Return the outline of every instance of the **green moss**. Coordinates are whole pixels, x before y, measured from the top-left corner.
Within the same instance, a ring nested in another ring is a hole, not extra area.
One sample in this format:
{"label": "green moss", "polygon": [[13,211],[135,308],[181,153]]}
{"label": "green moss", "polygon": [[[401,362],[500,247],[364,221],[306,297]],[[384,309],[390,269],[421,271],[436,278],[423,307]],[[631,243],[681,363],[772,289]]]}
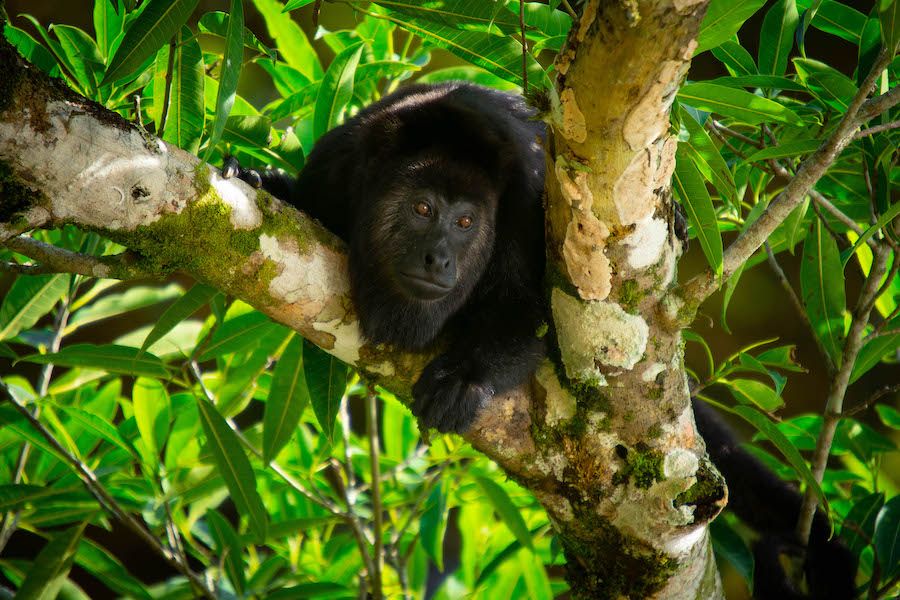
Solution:
{"label": "green moss", "polygon": [[627,312],[633,314],[637,313],[638,304],[643,296],[637,282],[632,280],[623,281],[618,291],[618,302],[623,309]]}
{"label": "green moss", "polygon": [[695,507],[694,514],[694,522],[702,522],[710,520],[723,508],[726,497],[726,486],[723,478],[706,458],[701,463],[695,475],[696,479],[694,484],[675,498],[674,506],[691,505]]}
{"label": "green moss", "polygon": [[0,161],[0,201],[0,222],[11,223],[17,220],[23,212],[30,208],[36,199],[42,197],[39,193],[25,185],[15,176],[8,164]]}
{"label": "green moss", "polygon": [[613,475],[612,482],[618,486],[627,483],[630,479],[635,486],[642,489],[647,489],[655,482],[664,478],[662,469],[663,455],[658,451],[639,446],[627,453],[625,465]]}
{"label": "green moss", "polygon": [[262,232],[274,237],[285,236],[297,241],[299,253],[308,253],[313,246],[314,234],[313,227],[309,219],[298,218],[298,211],[290,206],[276,201],[273,196],[263,190],[257,190],[256,201],[258,208],[265,217]]}
{"label": "green moss", "polygon": [[[6,110],[11,104],[22,77],[22,70],[17,63],[17,54],[13,47],[0,34],[0,73],[4,74],[0,79],[0,113]],[[0,23],[0,32],[3,28],[2,23]]]}
{"label": "green moss", "polygon": [[572,504],[576,515],[561,529],[560,538],[567,560],[566,580],[570,583],[572,598],[610,600],[624,597],[633,598],[642,598],[650,596],[667,582],[678,567],[677,561],[631,537],[625,536],[605,519],[597,515],[593,503],[586,502]]}
{"label": "green moss", "polygon": [[658,423],[654,423],[648,428],[647,433],[647,438],[652,440],[659,439],[662,435],[662,426]]}
{"label": "green moss", "polygon": [[140,265],[144,269],[161,274],[181,269],[208,275],[219,273],[222,277],[217,279],[217,283],[227,282],[229,278],[243,274],[238,269],[222,269],[222,265],[241,266],[251,254],[259,248],[258,232],[243,230],[235,230],[231,221],[231,207],[224,203],[209,183],[206,166],[199,166],[195,172],[194,184],[199,193],[199,197],[178,214],[166,214],[150,225],[138,226],[132,231],[114,231],[106,232],[111,238],[138,252],[144,257]]}

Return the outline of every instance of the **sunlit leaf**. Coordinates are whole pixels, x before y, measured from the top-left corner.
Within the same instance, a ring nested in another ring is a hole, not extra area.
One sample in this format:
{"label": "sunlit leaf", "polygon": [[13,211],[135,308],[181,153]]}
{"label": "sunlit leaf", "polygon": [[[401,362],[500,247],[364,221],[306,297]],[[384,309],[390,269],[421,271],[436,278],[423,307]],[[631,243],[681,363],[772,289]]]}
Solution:
{"label": "sunlit leaf", "polygon": [[31,327],[43,316],[48,313],[67,291],[69,284],[70,276],[63,274],[54,275],[18,276],[5,295],[0,310],[0,340],[13,338],[20,332]]}
{"label": "sunlit leaf", "polygon": [[307,387],[303,362],[303,340],[295,334],[277,361],[266,402],[263,421],[263,460],[267,465],[288,442],[298,424],[304,408],[310,403],[310,393]]}
{"label": "sunlit leaf", "polygon": [[139,17],[127,30],[124,38],[109,63],[103,83],[115,81],[131,73],[139,67],[162,46],[170,41],[187,21],[199,0],[149,0]]}
{"label": "sunlit leaf", "polygon": [[353,90],[355,73],[363,48],[361,43],[347,48],[335,57],[324,76],[318,90],[314,114],[314,134],[317,139],[329,130],[341,122],[346,108],[353,96]]}
{"label": "sunlit leaf", "polygon": [[447,504],[446,491],[444,482],[439,482],[431,491],[425,503],[419,526],[420,535],[423,547],[428,555],[434,562],[439,571],[443,571],[443,543],[447,525]]}
{"label": "sunlit leaf", "polygon": [[717,276],[721,275],[723,266],[723,247],[714,208],[705,184],[699,171],[685,151],[679,147],[677,154],[676,165],[673,180],[673,186],[687,214],[698,240],[710,266]]}
{"label": "sunlit leaf", "polygon": [[207,442],[207,446],[230,493],[230,497],[241,515],[247,517],[249,526],[259,541],[266,538],[267,516],[265,507],[256,487],[255,476],[250,462],[243,450],[239,439],[213,405],[207,399],[198,397],[197,404]]}
{"label": "sunlit leaf", "polygon": [[514,505],[505,490],[498,483],[480,476],[476,481],[489,499],[495,510],[519,542],[529,549],[533,548],[531,535],[524,520],[521,515],[518,508]]}
{"label": "sunlit leaf", "polygon": [[139,349],[111,344],[102,345],[86,344],[75,344],[61,349],[58,353],[42,354],[33,354],[19,359],[22,361],[43,364],[52,363],[60,366],[71,367],[84,367],[137,376],[146,376],[167,379],[169,374],[161,360],[152,354],[140,351]]}
{"label": "sunlit leaf", "polygon": [[303,359],[306,382],[310,397],[317,420],[322,431],[330,441],[333,440],[334,425],[341,401],[346,388],[348,369],[346,365],[336,358],[326,353],[308,342],[304,341]]}
{"label": "sunlit leaf", "polygon": [[793,111],[774,101],[750,93],[743,90],[710,83],[691,83],[683,86],[678,93],[679,99],[686,104],[702,110],[719,114],[737,119],[748,124],[756,124],[769,121],[781,122],[791,124],[802,125],[802,121]]}
{"label": "sunlit leaf", "polygon": [[816,335],[836,366],[840,364],[843,346],[844,332],[844,320],[843,313],[846,306],[843,271],[836,242],[830,235],[820,220],[816,219],[809,234],[805,240],[801,265],[801,298],[808,317]]}
{"label": "sunlit leaf", "polygon": [[15,596],[16,600],[46,600],[56,598],[66,579],[74,561],[75,554],[87,523],[83,522],[79,525],[63,531],[55,535],[43,548],[34,560],[27,572],[25,579],[19,587]]}
{"label": "sunlit leaf", "polygon": [[229,16],[225,33],[225,47],[219,75],[219,85],[212,129],[209,138],[206,156],[207,160],[218,143],[224,130],[225,124],[234,104],[243,61],[244,28],[243,5],[242,0],[231,0]]}
{"label": "sunlit leaf", "polygon": [[785,73],[788,62],[788,56],[793,45],[795,30],[799,22],[799,17],[795,0],[778,0],[767,12],[760,32],[759,55],[759,72],[775,75],[781,75]]}
{"label": "sunlit leaf", "polygon": [[715,47],[732,38],[744,23],[748,19],[765,4],[765,0],[711,0],[704,18],[701,24],[698,39],[698,46],[694,53],[696,54]]}

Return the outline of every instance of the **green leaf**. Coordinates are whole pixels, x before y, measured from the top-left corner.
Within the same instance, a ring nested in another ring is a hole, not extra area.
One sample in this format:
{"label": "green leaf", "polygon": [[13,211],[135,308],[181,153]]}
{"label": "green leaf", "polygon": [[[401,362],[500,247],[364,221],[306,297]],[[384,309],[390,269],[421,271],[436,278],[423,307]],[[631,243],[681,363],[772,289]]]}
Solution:
{"label": "green leaf", "polygon": [[484,86],[506,91],[521,91],[518,86],[483,69],[470,65],[465,65],[456,67],[448,67],[441,69],[430,71],[417,78],[416,83],[426,83],[430,84],[448,81],[457,81],[461,80],[468,81]]}
{"label": "green leaf", "polygon": [[759,55],[759,72],[775,75],[781,75],[785,73],[788,62],[788,56],[793,45],[794,33],[799,22],[799,17],[796,6],[795,0],[779,0],[767,11],[760,34]]}
{"label": "green leaf", "polygon": [[289,0],[284,7],[283,12],[287,12],[301,8],[315,1],[316,0]]}
{"label": "green leaf", "polygon": [[231,0],[228,22],[225,37],[225,47],[220,71],[215,113],[212,129],[208,143],[206,155],[207,161],[218,143],[222,135],[226,121],[232,109],[234,103],[243,60],[244,26],[243,5],[242,0]]}
{"label": "green leaf", "polygon": [[424,510],[419,525],[419,531],[422,544],[427,555],[433,560],[439,571],[443,571],[443,543],[447,525],[447,510],[446,482],[442,480],[431,491],[425,503]]}
{"label": "green leaf", "polygon": [[54,536],[42,549],[29,568],[24,579],[15,596],[16,600],[50,600],[57,597],[68,576],[80,541],[88,522],[84,522],[76,526],[63,531]]}
{"label": "green leaf", "polygon": [[64,348],[57,353],[29,355],[20,359],[22,361],[43,364],[51,363],[66,367],[84,367],[102,370],[107,372],[167,379],[169,374],[161,360],[154,355],[134,348],[110,344],[103,345],[85,344],[75,344]]}
{"label": "green leaf", "polygon": [[143,11],[127,30],[124,37],[109,64],[101,85],[120,79],[136,70],[162,46],[169,42],[187,21],[199,0],[150,0]]}
{"label": "green leaf", "polygon": [[308,342],[304,341],[303,359],[306,382],[316,418],[322,431],[329,441],[333,441],[334,423],[346,388],[348,368],[344,363],[316,347]]}
{"label": "green leaf", "polygon": [[269,35],[276,43],[279,56],[290,66],[296,69],[310,81],[317,81],[322,78],[323,72],[316,52],[311,45],[306,35],[299,25],[292,20],[290,14],[281,12],[284,7],[276,0],[253,0],[254,5],[265,20]]}
{"label": "green leaf", "polygon": [[842,38],[854,44],[859,44],[867,19],[866,15],[845,4],[830,0],[824,0],[819,6],[811,22],[812,26],[820,30]]}
{"label": "green leaf", "polygon": [[798,125],[804,124],[796,113],[776,102],[750,93],[743,90],[711,83],[691,83],[682,87],[678,93],[679,99],[684,103],[699,109],[731,117],[748,124],[755,124],[772,121]]}
{"label": "green leaf", "polygon": [[514,505],[504,489],[494,481],[483,477],[477,477],[476,481],[482,489],[496,511],[519,542],[528,549],[534,549],[531,535],[524,520],[521,515],[518,508]]}
{"label": "green leaf", "polygon": [[50,28],[60,41],[60,46],[67,57],[76,78],[85,90],[95,89],[104,68],[103,58],[94,40],[86,33],[79,28],[67,25],[51,25]]}
{"label": "green leaf", "polygon": [[216,545],[216,556],[223,562],[225,574],[239,596],[243,595],[246,585],[246,567],[243,557],[243,547],[240,539],[236,532],[229,522],[215,510],[210,509],[206,513],[206,520]]}
{"label": "green leaf", "polygon": [[[461,30],[434,22],[392,12],[388,19],[407,30],[449,51],[459,57],[521,87],[524,83],[522,76],[522,48],[520,42],[512,36],[499,36],[481,31]],[[546,87],[550,84],[542,66],[529,54],[526,59],[529,84],[533,86]]]}
{"label": "green leaf", "polygon": [[51,52],[49,51],[29,34],[23,30],[6,23],[4,29],[4,35],[9,42],[21,53],[24,58],[47,74],[57,77],[61,77],[61,72],[56,60]]}
{"label": "green leaf", "polygon": [[842,113],[846,111],[850,103],[857,92],[857,88],[854,82],[842,73],[824,63],[812,59],[800,58],[794,58],[793,62],[799,78],[809,90],[813,94],[828,106]]}
{"label": "green leaf", "polygon": [[347,48],[335,57],[324,76],[318,90],[315,107],[313,125],[314,135],[316,139],[341,122],[345,110],[353,96],[354,77],[364,45],[359,43]]}
{"label": "green leaf", "polygon": [[[221,11],[213,11],[204,14],[198,21],[198,29],[203,32],[210,33],[225,38],[229,27],[229,14]],[[245,26],[243,29],[243,44],[244,46],[268,57],[268,63],[274,61],[276,55],[275,51],[261,43],[257,37]]]}
{"label": "green leaf", "polygon": [[765,0],[711,0],[704,18],[701,24],[698,39],[698,46],[695,51],[695,55],[719,45],[731,39],[738,31],[744,23],[748,19],[765,4]]}
{"label": "green leaf", "polygon": [[883,580],[891,580],[900,570],[900,494],[888,500],[879,512],[876,520],[873,538],[876,556],[881,566]]}
{"label": "green leaf", "polygon": [[124,440],[117,429],[106,420],[92,413],[75,406],[70,406],[58,405],[55,407],[62,411],[76,423],[94,436],[102,439],[124,450],[130,455],[134,456],[136,454],[134,448],[131,444]]}
{"label": "green leaf", "polygon": [[[851,385],[883,359],[893,356],[897,349],[900,348],[900,334],[892,334],[879,336],[869,340],[865,343],[857,356],[851,375],[850,381]],[[900,320],[895,320],[898,325],[900,325]]]}
{"label": "green leaf", "polygon": [[268,396],[266,401],[263,422],[263,463],[267,464],[276,457],[279,451],[286,445],[298,424],[304,408],[310,403],[310,393],[307,387],[303,361],[303,339],[294,335],[281,355],[274,370]]}
{"label": "green leaf", "polygon": [[269,145],[272,131],[270,118],[263,116],[233,115],[228,118],[225,125],[223,138],[226,142],[250,149],[265,149]]}
{"label": "green leaf", "polygon": [[731,87],[759,88],[764,89],[797,91],[802,92],[807,92],[806,87],[795,81],[786,77],[769,75],[741,75],[743,76],[720,77],[709,81],[709,83]]}
{"label": "green leaf", "polygon": [[256,488],[256,481],[252,467],[241,446],[241,442],[225,420],[208,400],[198,397],[197,404],[202,426],[206,435],[207,446],[230,493],[230,497],[240,514],[248,518],[248,524],[259,542],[266,538],[267,519],[266,509]]}
{"label": "green leaf", "polygon": [[842,253],[843,256],[842,263],[845,266],[848,261],[862,244],[866,243],[869,238],[884,227],[900,214],[900,202],[897,202],[881,215],[874,224],[867,228],[848,251]]}
{"label": "green leaf", "polygon": [[761,362],[766,365],[776,367],[780,369],[795,372],[807,372],[796,360],[797,350],[796,345],[786,345],[770,349],[760,353],[755,357]]}
{"label": "green leaf", "polygon": [[141,350],[147,349],[164,336],[180,323],[197,311],[219,293],[215,288],[201,284],[195,284],[191,289],[167,308],[156,322],[141,345]]}
{"label": "green leaf", "polygon": [[182,287],[175,282],[163,287],[136,286],[127,288],[121,293],[106,295],[74,312],[65,331],[66,335],[85,325],[132,311],[148,307],[171,299],[179,295],[182,291]]}
{"label": "green leaf", "polygon": [[846,303],[844,285],[844,277],[837,245],[819,219],[816,219],[804,243],[800,275],[802,300],[808,317],[816,335],[836,366],[840,366],[844,337],[844,312]]}
{"label": "green leaf", "polygon": [[767,412],[771,412],[783,406],[784,402],[779,394],[769,386],[758,381],[746,379],[737,379],[726,382],[734,397],[740,402],[747,404],[752,404]]}
{"label": "green leaf", "polygon": [[723,515],[710,523],[710,530],[715,556],[724,558],[737,570],[748,585],[753,583],[754,557],[743,538],[738,534]]}
{"label": "green leaf", "polygon": [[722,274],[723,262],[723,249],[714,207],[701,174],[684,150],[679,146],[676,156],[676,164],[673,181],[673,186],[688,215],[689,220],[710,266],[718,278]]}
{"label": "green leaf", "polygon": [[140,377],[135,381],[132,394],[132,401],[135,420],[142,439],[150,455],[148,458],[151,465],[158,462],[159,453],[167,439],[171,420],[171,404],[169,396],[165,388],[161,382],[155,379]]}
{"label": "green leaf", "polygon": [[68,289],[70,276],[65,274],[53,275],[18,276],[4,297],[3,302],[0,306],[0,340],[13,338],[20,332],[31,327],[43,316],[48,313],[65,294]]}
{"label": "green leaf", "polygon": [[798,158],[804,155],[814,152],[821,144],[820,140],[811,139],[809,140],[798,140],[787,142],[779,145],[761,149],[748,156],[745,162],[748,163],[761,162],[769,159],[788,158]]}
{"label": "green leaf", "polygon": [[734,292],[736,289],[747,263],[742,263],[727,280],[723,293],[723,297],[721,313],[721,320],[722,326],[726,333],[731,334],[731,331],[727,323],[726,314],[727,316],[727,310]]}
{"label": "green leaf", "polygon": [[706,180],[713,184],[725,200],[735,205],[737,204],[737,194],[732,173],[722,157],[717,146],[713,142],[706,131],[690,112],[679,107],[679,118],[689,135],[688,140],[678,146],[686,150],[694,164]]}
{"label": "green leaf", "polygon": [[75,563],[99,580],[106,586],[122,595],[143,600],[152,600],[151,596],[144,588],[143,584],[129,574],[126,568],[105,549],[89,539],[81,539],[75,558]]}
{"label": "green leaf", "polygon": [[757,66],[749,52],[738,43],[729,39],[717,47],[712,49],[712,54],[730,69],[732,73],[739,76],[744,75],[749,76],[758,74]]}
{"label": "green leaf", "polygon": [[269,331],[272,323],[266,315],[257,311],[253,311],[230,318],[219,327],[215,331],[199,357],[200,362],[231,353],[241,352],[255,347],[263,336]]}
{"label": "green leaf", "polygon": [[443,27],[475,29],[499,35],[519,33],[518,6],[515,14],[503,9],[506,2],[485,2],[481,0],[431,0],[427,2],[420,0],[375,0],[375,3],[385,7],[396,13],[402,13],[423,22],[429,21]]}
{"label": "green leaf", "polygon": [[112,0],[94,0],[93,21],[97,44],[103,56],[108,57],[113,42],[123,30],[124,20],[124,15],[119,15]]}
{"label": "green leaf", "polygon": [[885,47],[891,54],[896,53],[898,45],[900,42],[900,1],[896,0],[891,0],[888,2],[882,1],[880,5],[879,16],[881,22],[882,38]]}
{"label": "green leaf", "polygon": [[177,37],[172,73],[170,99],[163,139],[191,153],[197,153],[203,131],[205,117],[204,98],[204,64],[200,46],[196,38],[187,27],[183,27]]}
{"label": "green leaf", "polygon": [[[534,28],[544,36],[554,38],[566,36],[571,28],[572,24],[572,19],[570,15],[554,7],[537,2],[526,2],[524,8],[524,21],[528,29]],[[507,2],[499,2],[498,5],[505,5],[506,9],[514,15],[514,22],[515,32],[520,33],[518,19],[520,3],[516,0],[511,0]],[[484,2],[474,2],[479,5],[484,5]]]}
{"label": "green leaf", "polygon": [[871,543],[878,514],[884,504],[884,493],[872,493],[857,501],[844,518],[840,534],[850,551],[857,555],[861,553],[863,549]]}
{"label": "green leaf", "polygon": [[887,404],[879,404],[874,407],[877,413],[882,422],[887,426],[900,431],[900,411]]}
{"label": "green leaf", "polygon": [[792,467],[798,476],[815,492],[824,511],[828,513],[828,502],[822,490],[802,456],[770,419],[756,409],[745,405],[739,405],[730,408],[717,404],[715,405],[734,413],[748,422],[762,434],[777,448]]}

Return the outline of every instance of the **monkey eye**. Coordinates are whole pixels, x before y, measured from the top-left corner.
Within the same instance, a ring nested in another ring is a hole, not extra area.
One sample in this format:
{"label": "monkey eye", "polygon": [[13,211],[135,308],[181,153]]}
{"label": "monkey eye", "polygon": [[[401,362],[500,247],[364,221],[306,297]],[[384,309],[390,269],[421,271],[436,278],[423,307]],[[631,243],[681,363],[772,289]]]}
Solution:
{"label": "monkey eye", "polygon": [[428,203],[423,201],[418,201],[413,207],[417,214],[424,217],[430,217],[432,214],[432,208]]}
{"label": "monkey eye", "polygon": [[467,229],[471,227],[473,223],[472,217],[466,215],[461,217],[457,221],[457,225],[462,229]]}

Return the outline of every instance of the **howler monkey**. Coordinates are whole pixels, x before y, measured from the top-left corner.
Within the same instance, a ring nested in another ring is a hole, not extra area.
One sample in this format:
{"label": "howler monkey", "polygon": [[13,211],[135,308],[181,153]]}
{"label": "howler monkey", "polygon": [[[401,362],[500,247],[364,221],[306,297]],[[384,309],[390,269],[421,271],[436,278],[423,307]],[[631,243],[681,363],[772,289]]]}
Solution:
{"label": "howler monkey", "polygon": [[447,331],[445,350],[426,366],[413,388],[412,410],[426,426],[443,431],[463,432],[471,425],[480,407],[494,395],[526,381],[546,351],[537,330],[545,317],[541,286],[544,269],[544,248],[542,195],[544,174],[543,127],[520,97],[458,82],[431,86],[413,84],[373,104],[320,138],[296,181],[277,173],[257,173],[227,164],[226,174],[236,173],[313,216],[348,243],[351,295],[366,339],[413,351],[426,348]]}
{"label": "howler monkey", "polygon": [[[236,175],[305,211],[348,242],[351,292],[365,338],[411,351],[426,349],[440,337],[446,338],[443,352],[428,364],[413,387],[412,410],[427,427],[462,433],[471,425],[480,407],[493,396],[526,380],[545,354],[545,343],[537,331],[547,318],[542,285],[544,270],[544,220],[542,202],[544,177],[543,126],[519,97],[464,83],[407,86],[364,109],[319,139],[297,180],[281,173],[244,170],[235,161],[226,161],[225,176]],[[774,552],[789,546],[801,496],[738,446],[733,436],[708,408],[695,401],[697,423],[714,463],[721,469],[731,490],[731,504],[739,516],[765,534],[757,549],[757,598],[802,598],[789,587]],[[828,526],[821,514],[816,519],[807,564],[812,598],[851,598],[855,559],[839,543],[827,541]]]}

